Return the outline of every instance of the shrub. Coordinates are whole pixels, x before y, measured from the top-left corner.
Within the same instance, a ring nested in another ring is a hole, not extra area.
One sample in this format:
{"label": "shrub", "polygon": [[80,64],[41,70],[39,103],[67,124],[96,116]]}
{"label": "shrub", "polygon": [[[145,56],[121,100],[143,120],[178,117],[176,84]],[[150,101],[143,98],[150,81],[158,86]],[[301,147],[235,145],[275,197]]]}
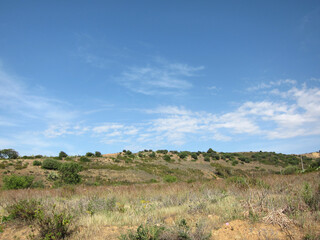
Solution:
{"label": "shrub", "polygon": [[97,157],[102,157],[102,156],[101,152],[97,151],[95,153],[96,158]]}
{"label": "shrub", "polygon": [[227,179],[227,183],[231,183],[238,187],[238,188],[243,189],[247,189],[249,187],[249,183],[247,179],[247,178],[239,176],[233,176],[228,178]]}
{"label": "shrub", "polygon": [[198,154],[196,153],[192,153],[191,156],[194,160],[197,160],[198,158]]}
{"label": "shrub", "polygon": [[92,161],[88,158],[84,156],[81,156],[79,160],[81,162],[90,162]]}
{"label": "shrub", "polygon": [[210,157],[209,156],[205,156],[204,159],[204,161],[209,162],[210,162]]}
{"label": "shrub", "polygon": [[135,233],[131,231],[126,235],[121,235],[120,240],[160,240],[160,235],[163,231],[164,229],[163,227],[153,226],[146,226],[140,225],[137,229],[136,233]]}
{"label": "shrub", "polygon": [[57,172],[50,172],[47,177],[47,180],[51,181],[55,181],[59,179],[59,176]]}
{"label": "shrub", "polygon": [[58,170],[61,164],[61,163],[56,160],[52,159],[45,159],[42,164],[42,168],[44,169],[53,170]]}
{"label": "shrub", "polygon": [[65,163],[60,166],[59,170],[61,178],[61,179],[64,183],[71,184],[76,184],[80,182],[81,180],[81,178],[79,174],[78,174],[81,170],[82,172],[82,166],[76,163],[72,162],[67,162],[69,163]]}
{"label": "shrub", "polygon": [[165,155],[164,154],[163,159],[168,162],[172,162],[173,161],[169,155]]}
{"label": "shrub", "polygon": [[179,158],[184,159],[188,156],[188,153],[184,151],[182,152],[181,152],[178,154]]}
{"label": "shrub", "polygon": [[73,217],[69,214],[64,211],[59,212],[55,210],[55,206],[53,206],[51,211],[45,212],[42,208],[37,210],[35,216],[36,219],[35,222],[39,230],[39,234],[41,238],[41,239],[48,240],[55,240],[66,239],[72,232],[70,228]]}
{"label": "shrub", "polygon": [[33,162],[33,166],[41,166],[42,164],[42,162],[37,160],[36,160],[34,161]]}
{"label": "shrub", "polygon": [[91,157],[95,155],[91,152],[87,152],[85,156],[90,157]]}
{"label": "shrub", "polygon": [[34,177],[32,176],[22,176],[13,175],[9,176],[4,176],[3,179],[3,184],[4,182],[3,188],[6,189],[22,189],[31,187],[32,183],[33,183]]}
{"label": "shrub", "polygon": [[177,177],[171,175],[167,175],[163,177],[163,180],[168,183],[172,183],[177,181]]}
{"label": "shrub", "polygon": [[168,152],[168,150],[157,150],[156,152],[158,153],[167,154]]}
{"label": "shrub", "polygon": [[237,160],[233,160],[232,162],[232,166],[234,166],[238,164],[239,162]]}
{"label": "shrub", "polygon": [[298,167],[296,166],[288,166],[281,172],[285,175],[287,175],[297,173],[298,169]]}
{"label": "shrub", "polygon": [[68,156],[65,152],[61,151],[60,151],[59,155],[59,159],[60,157],[61,159],[67,157]]}
{"label": "shrub", "polygon": [[151,158],[155,158],[156,157],[156,153],[155,152],[151,152],[153,153],[149,154],[150,159]]}
{"label": "shrub", "polygon": [[34,158],[43,158],[43,155],[35,155]]}
{"label": "shrub", "polygon": [[33,199],[29,200],[22,200],[18,201],[13,204],[6,206],[5,209],[7,211],[9,215],[7,218],[11,219],[15,219],[29,222],[35,219],[35,216],[36,212],[41,206],[40,202]]}

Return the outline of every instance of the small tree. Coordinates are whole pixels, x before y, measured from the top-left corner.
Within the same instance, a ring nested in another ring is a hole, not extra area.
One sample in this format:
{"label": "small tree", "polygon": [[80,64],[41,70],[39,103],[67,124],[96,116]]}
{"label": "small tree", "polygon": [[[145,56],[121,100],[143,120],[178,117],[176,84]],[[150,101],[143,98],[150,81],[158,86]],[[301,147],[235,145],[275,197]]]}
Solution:
{"label": "small tree", "polygon": [[91,157],[95,155],[91,152],[87,152],[86,155],[87,157]]}
{"label": "small tree", "polygon": [[72,162],[67,162],[69,163],[64,163],[60,166],[59,171],[61,178],[61,179],[64,183],[71,184],[75,184],[80,183],[81,179],[81,177],[78,173],[82,171],[82,166],[76,163]]}
{"label": "small tree", "polygon": [[68,156],[64,151],[60,151],[59,156],[59,158],[62,158],[60,159],[64,158]]}
{"label": "small tree", "polygon": [[95,153],[96,158],[97,157],[102,157],[102,156],[101,152],[97,151]]}
{"label": "small tree", "polygon": [[216,151],[215,151],[211,148],[209,148],[207,152],[208,153],[216,153]]}

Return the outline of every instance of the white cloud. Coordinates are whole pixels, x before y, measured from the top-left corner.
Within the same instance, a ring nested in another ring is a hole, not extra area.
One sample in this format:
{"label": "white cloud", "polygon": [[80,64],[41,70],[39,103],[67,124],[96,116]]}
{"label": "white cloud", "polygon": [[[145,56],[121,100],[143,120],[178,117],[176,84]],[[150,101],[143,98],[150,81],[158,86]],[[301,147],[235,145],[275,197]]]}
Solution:
{"label": "white cloud", "polygon": [[59,100],[43,96],[34,93],[30,90],[16,77],[5,72],[0,64],[0,86],[1,84],[0,93],[0,108],[8,113],[17,114],[26,118],[41,119],[48,121],[63,121],[72,119],[76,116],[76,112],[66,109],[69,107],[68,104]]}
{"label": "white cloud", "polygon": [[187,79],[196,75],[194,74],[204,68],[202,67],[193,67],[185,64],[175,63],[169,63],[162,61],[158,61],[151,65],[144,67],[132,67],[125,71],[119,79],[119,81],[122,85],[135,92],[140,93],[147,95],[177,95],[182,94],[193,86],[191,82]]}
{"label": "white cloud", "polygon": [[267,83],[259,83],[258,85],[247,88],[248,91],[257,91],[263,89],[270,89],[270,88],[279,86],[284,85],[290,86],[298,84],[297,83],[297,81],[292,79],[280,79],[282,80],[275,81],[271,81]]}

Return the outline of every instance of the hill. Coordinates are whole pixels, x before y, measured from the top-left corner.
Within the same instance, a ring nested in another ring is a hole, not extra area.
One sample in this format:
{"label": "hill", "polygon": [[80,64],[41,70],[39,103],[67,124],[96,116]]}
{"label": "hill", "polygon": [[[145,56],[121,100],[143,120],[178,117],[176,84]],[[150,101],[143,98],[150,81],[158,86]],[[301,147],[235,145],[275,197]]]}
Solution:
{"label": "hill", "polygon": [[147,239],[166,239],[170,240],[187,239],[203,240],[208,239],[318,239],[320,235],[320,177],[319,172],[320,160],[304,155],[302,159],[305,171],[301,170],[301,156],[279,154],[272,152],[256,152],[222,153],[210,149],[206,152],[173,151],[161,150],[156,151],[146,150],[136,153],[126,150],[120,153],[99,155],[90,153],[85,156],[74,156],[60,155],[60,157],[26,156],[15,159],[0,159],[1,186],[0,195],[0,239]]}

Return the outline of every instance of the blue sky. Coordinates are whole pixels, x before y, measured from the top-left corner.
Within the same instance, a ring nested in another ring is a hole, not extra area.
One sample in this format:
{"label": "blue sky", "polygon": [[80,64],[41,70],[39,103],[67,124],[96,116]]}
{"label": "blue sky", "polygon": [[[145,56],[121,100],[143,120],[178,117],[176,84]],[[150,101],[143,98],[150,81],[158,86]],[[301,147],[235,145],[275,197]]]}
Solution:
{"label": "blue sky", "polygon": [[83,154],[89,151],[116,152],[126,149],[136,151],[147,149],[188,150],[193,151],[212,149],[225,152],[244,151],[272,151],[286,153],[302,153],[320,150],[320,1],[312,1],[155,1],[18,1],[0,0],[0,148],[15,148],[21,155],[39,154],[56,155],[62,150],[70,154]]}

